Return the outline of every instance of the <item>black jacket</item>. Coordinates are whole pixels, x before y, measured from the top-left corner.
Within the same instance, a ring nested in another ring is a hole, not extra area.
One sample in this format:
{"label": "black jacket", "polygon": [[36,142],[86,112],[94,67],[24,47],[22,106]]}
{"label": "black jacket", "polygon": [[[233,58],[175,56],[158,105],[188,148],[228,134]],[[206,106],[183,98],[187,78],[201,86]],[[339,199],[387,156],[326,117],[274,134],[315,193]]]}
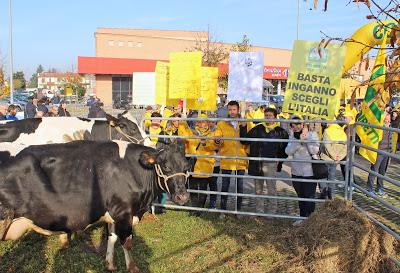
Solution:
{"label": "black jacket", "polygon": [[25,118],[34,118],[36,113],[36,107],[32,102],[28,102],[25,107]]}
{"label": "black jacket", "polygon": [[60,106],[58,109],[58,116],[63,117],[69,117],[71,116],[69,112],[65,109]]}
{"label": "black jacket", "polygon": [[[286,145],[287,147],[287,142],[263,142],[245,141],[241,141],[241,143],[250,146],[250,157],[256,157],[279,158],[287,158],[285,151]],[[259,124],[254,127],[247,133],[247,126],[240,126],[240,138],[258,138],[281,139],[288,139],[289,137],[288,133],[284,129],[280,127],[276,127],[272,130],[267,133],[263,124]],[[262,161],[257,161],[249,160],[249,175],[262,176],[262,167],[261,165]]]}
{"label": "black jacket", "polygon": [[88,118],[105,118],[106,116],[106,112],[99,106],[95,104],[90,109],[88,114]]}

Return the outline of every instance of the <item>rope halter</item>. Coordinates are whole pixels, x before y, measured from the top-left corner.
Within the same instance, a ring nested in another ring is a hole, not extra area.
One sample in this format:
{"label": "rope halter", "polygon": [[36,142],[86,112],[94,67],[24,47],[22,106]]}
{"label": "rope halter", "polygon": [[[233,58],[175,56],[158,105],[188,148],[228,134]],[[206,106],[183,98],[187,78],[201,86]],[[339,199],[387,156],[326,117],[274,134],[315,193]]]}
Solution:
{"label": "rope halter", "polygon": [[[188,177],[190,176],[189,173],[176,173],[168,176],[164,174],[160,165],[159,164],[155,164],[155,169],[157,176],[157,181],[160,188],[165,191],[171,194],[167,183],[169,179],[178,176],[184,176],[186,181],[187,181]],[[165,187],[163,187],[161,182],[161,178],[163,179],[163,183]]]}
{"label": "rope halter", "polygon": [[[131,142],[137,144],[139,144],[145,141],[146,138],[148,138],[148,137],[144,138],[141,140],[138,139],[123,132],[119,126],[114,126],[115,130],[125,137]],[[109,134],[110,140],[112,140],[111,131],[111,127],[113,126],[109,125]]]}

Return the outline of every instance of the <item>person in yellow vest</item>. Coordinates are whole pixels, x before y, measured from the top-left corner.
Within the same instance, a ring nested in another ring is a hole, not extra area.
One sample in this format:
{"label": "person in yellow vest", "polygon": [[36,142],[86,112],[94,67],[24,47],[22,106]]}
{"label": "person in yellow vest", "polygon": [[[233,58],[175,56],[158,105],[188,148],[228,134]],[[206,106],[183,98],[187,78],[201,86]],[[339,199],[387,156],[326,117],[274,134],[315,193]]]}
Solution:
{"label": "person in yellow vest", "polygon": [[[148,106],[147,105],[146,110],[143,116],[145,118],[150,118],[153,112],[153,108],[151,106]],[[151,121],[152,120],[148,119],[144,121],[144,129],[147,134],[149,132],[150,124],[151,126]]]}
{"label": "person in yellow vest", "polygon": [[[164,118],[170,118],[174,113],[173,108],[168,106],[166,106],[163,111],[162,116]],[[162,128],[166,128],[167,122],[167,120],[162,120],[161,122],[161,126]]]}
{"label": "person in yellow vest", "polygon": [[[193,174],[189,179],[189,188],[193,190],[200,190],[205,191],[211,182],[213,177],[209,175],[205,175],[204,173],[213,173],[215,158],[195,158],[194,163],[193,172],[199,174]],[[214,155],[215,151],[218,147],[212,139],[185,139],[190,153],[198,155]],[[179,131],[180,135],[191,136],[201,136],[208,137],[213,135],[208,125],[208,121],[204,120],[196,121],[194,130],[189,128],[186,122],[181,122]],[[203,208],[207,198],[207,194],[195,193],[190,193],[192,206]],[[199,216],[200,212],[191,211],[189,215]],[[207,114],[200,114],[197,118],[207,118]]]}
{"label": "person in yellow vest", "polygon": [[[246,157],[247,155],[246,150],[247,146],[242,144],[237,140],[218,140],[217,138],[216,143],[221,143],[220,152],[221,156],[233,156]],[[221,163],[220,166],[222,174],[232,174],[232,172],[240,176],[244,174],[248,167],[248,160],[240,159],[221,159]],[[214,135],[219,137],[240,138],[240,129],[237,121],[219,121]],[[240,109],[238,101],[230,101],[228,104],[228,118],[240,118]],[[228,192],[230,184],[230,177],[222,177],[222,192]],[[236,181],[236,189],[238,193],[243,193],[243,178],[238,177]],[[228,196],[222,194],[221,199],[221,210],[227,210],[227,202]],[[241,210],[242,202],[242,197],[237,197],[236,205],[238,210]],[[221,214],[220,218],[224,218],[224,214]]]}
{"label": "person in yellow vest", "polygon": [[[160,142],[160,135],[164,134],[162,129],[161,126],[161,121],[157,119],[152,119],[151,122],[149,129],[149,134],[152,135],[158,135],[157,137],[153,136],[154,137],[150,137],[150,139],[154,148],[158,148],[164,144],[162,140]],[[160,204],[165,205],[167,200],[167,194],[164,192],[161,193],[157,195],[157,200]],[[153,112],[151,115],[152,118],[162,118],[161,114],[157,112]],[[164,208],[156,207],[156,209],[155,213],[163,213],[165,212]]]}
{"label": "person in yellow vest", "polygon": [[[346,159],[347,153],[347,145],[339,143],[323,143],[320,147],[321,160],[332,161],[341,161]],[[329,124],[324,131],[322,138],[323,141],[340,141],[347,142],[347,136],[345,130],[344,131],[345,124]],[[335,184],[332,183],[320,182],[321,195],[320,199],[333,199],[335,190]],[[333,164],[327,163],[328,173],[328,180],[336,180],[336,172],[337,164]],[[339,121],[345,121],[344,113],[343,113],[336,118]],[[343,179],[346,178],[344,174]]]}

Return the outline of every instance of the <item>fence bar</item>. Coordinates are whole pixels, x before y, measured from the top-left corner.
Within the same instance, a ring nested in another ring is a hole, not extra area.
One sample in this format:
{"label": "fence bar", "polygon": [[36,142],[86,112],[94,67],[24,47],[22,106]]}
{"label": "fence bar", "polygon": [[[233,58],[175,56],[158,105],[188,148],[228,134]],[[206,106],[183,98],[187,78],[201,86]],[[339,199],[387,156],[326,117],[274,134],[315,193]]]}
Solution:
{"label": "fence bar", "polygon": [[340,164],[344,165],[347,161],[339,161],[319,160],[308,159],[310,160],[303,159],[305,160],[297,159],[276,158],[252,157],[231,156],[211,155],[204,155],[190,154],[186,154],[186,157],[208,158],[231,159],[243,160],[262,161],[271,161],[275,162],[279,161],[284,162],[297,162],[308,163],[329,164]]}
{"label": "fence bar", "polygon": [[368,173],[378,177],[379,178],[383,179],[387,181],[392,184],[397,186],[400,187],[400,183],[395,180],[395,179],[382,175],[377,172],[370,170],[355,162],[354,161],[353,166],[354,166]]}
{"label": "fence bar", "polygon": [[351,142],[348,144],[351,148],[351,150],[349,162],[350,166],[351,166],[349,175],[349,184],[345,186],[349,187],[349,200],[352,201],[353,190],[354,178],[354,169],[352,166],[354,164],[355,160],[355,144],[354,146],[356,135],[356,128],[354,125],[352,133]]}
{"label": "fence bar", "polygon": [[389,259],[396,264],[396,266],[400,267],[400,261],[395,258],[391,256],[389,256]]}
{"label": "fence bar", "polygon": [[214,209],[192,207],[189,207],[176,205],[172,205],[166,204],[164,205],[157,203],[152,204],[155,206],[173,209],[179,209],[195,211],[211,212],[216,213],[231,214],[249,216],[253,216],[272,217],[284,219],[302,220],[307,219],[306,217],[287,215],[278,214],[260,213],[253,212],[237,211],[228,210]]}
{"label": "fence bar", "polygon": [[376,200],[388,208],[397,213],[400,214],[400,208],[398,208],[387,202],[383,200],[382,199],[372,195],[366,190],[364,189],[360,186],[354,183],[353,186],[355,187],[362,192],[368,196]]}
{"label": "fence bar", "polygon": [[154,120],[187,121],[214,121],[212,122],[224,121],[233,122],[231,121],[238,122],[251,122],[256,123],[271,122],[294,123],[306,123],[304,124],[312,123],[335,124],[342,124],[347,125],[346,121],[330,120],[304,120],[294,119],[296,120],[290,119],[257,119],[235,118],[182,118],[184,117],[180,118],[175,117],[171,118],[157,117],[145,117],[141,120]]}
{"label": "fence bar", "polygon": [[387,127],[371,124],[367,123],[363,123],[358,121],[353,124],[355,125],[362,126],[366,127],[379,129],[388,131],[400,133],[400,129],[398,128]]}
{"label": "fence bar", "polygon": [[285,181],[306,182],[314,183],[318,183],[322,182],[325,183],[340,184],[344,184],[345,182],[346,181],[338,180],[332,180],[312,179],[295,178],[287,177],[278,177],[262,176],[242,175],[223,174],[196,172],[189,172],[190,175],[212,176],[215,177],[241,177],[249,179],[265,179],[263,180],[270,179]]}
{"label": "fence bar", "polygon": [[385,155],[391,158],[394,158],[400,160],[400,156],[393,153],[392,153],[377,149],[371,147],[360,143],[355,142],[354,144],[355,146],[370,150],[378,153],[381,154]]}
{"label": "fence bar", "polygon": [[259,195],[253,194],[238,193],[222,192],[215,191],[199,190],[198,190],[189,189],[186,191],[194,193],[211,194],[217,195],[232,196],[236,196],[254,198],[276,199],[284,200],[297,201],[306,201],[319,203],[323,203],[327,200],[324,199],[306,198],[293,197],[285,196]]}
{"label": "fence bar", "polygon": [[391,235],[396,239],[400,241],[400,235],[398,234],[394,231],[388,227],[384,224],[382,223],[374,217],[368,212],[364,210],[358,206],[354,204],[352,205],[358,210],[366,215],[369,219],[380,227]]}
{"label": "fence bar", "polygon": [[297,143],[311,143],[332,144],[347,144],[346,141],[335,141],[313,140],[308,140],[286,139],[279,139],[257,138],[252,138],[230,137],[208,136],[190,136],[168,135],[155,135],[149,134],[148,137],[151,138],[156,138],[179,139],[193,139],[216,140],[226,140],[235,141],[258,142],[279,142],[286,143],[290,142]]}
{"label": "fence bar", "polygon": [[[347,200],[349,200],[348,191],[349,180],[350,174],[349,176],[350,166],[350,158],[348,157],[351,157],[351,146],[349,145],[347,145],[347,155],[345,167],[345,175],[344,179],[345,181],[344,194],[344,198]],[[348,128],[347,135],[347,143],[350,143],[351,139],[350,138],[352,131],[352,126],[350,125],[346,128]]]}

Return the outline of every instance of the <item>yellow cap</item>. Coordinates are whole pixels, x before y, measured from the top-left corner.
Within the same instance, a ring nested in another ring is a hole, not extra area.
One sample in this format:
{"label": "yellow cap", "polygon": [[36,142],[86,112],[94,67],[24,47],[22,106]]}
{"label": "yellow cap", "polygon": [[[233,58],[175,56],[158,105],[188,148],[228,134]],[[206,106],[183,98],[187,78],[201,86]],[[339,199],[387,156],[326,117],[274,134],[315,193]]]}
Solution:
{"label": "yellow cap", "polygon": [[208,116],[206,114],[202,113],[198,115],[198,118],[208,118]]}

